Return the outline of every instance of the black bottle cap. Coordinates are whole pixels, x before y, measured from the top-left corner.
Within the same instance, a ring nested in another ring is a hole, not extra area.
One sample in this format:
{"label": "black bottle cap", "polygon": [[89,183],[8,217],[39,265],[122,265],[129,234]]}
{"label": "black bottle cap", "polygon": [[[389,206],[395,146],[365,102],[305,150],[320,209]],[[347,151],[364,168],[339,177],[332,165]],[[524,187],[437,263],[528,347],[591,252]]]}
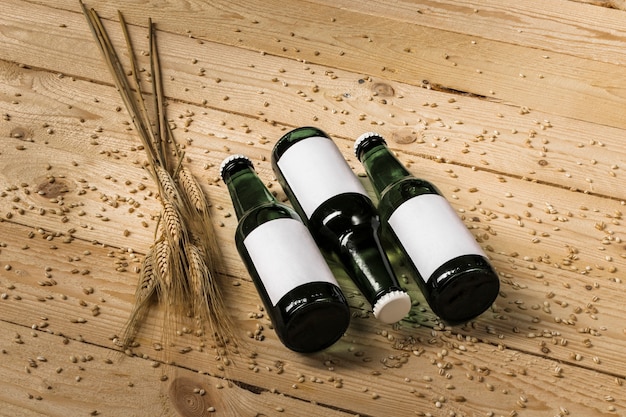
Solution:
{"label": "black bottle cap", "polygon": [[377,133],[373,132],[367,132],[358,137],[354,144],[354,152],[357,158],[361,161],[361,155],[370,145],[375,144],[381,143],[386,144],[386,142],[382,136]]}
{"label": "black bottle cap", "polygon": [[224,181],[234,173],[238,171],[239,169],[247,167],[253,167],[253,165],[249,158],[244,155],[240,154],[235,154],[237,155],[232,155],[224,159],[221,164],[219,172],[222,179]]}

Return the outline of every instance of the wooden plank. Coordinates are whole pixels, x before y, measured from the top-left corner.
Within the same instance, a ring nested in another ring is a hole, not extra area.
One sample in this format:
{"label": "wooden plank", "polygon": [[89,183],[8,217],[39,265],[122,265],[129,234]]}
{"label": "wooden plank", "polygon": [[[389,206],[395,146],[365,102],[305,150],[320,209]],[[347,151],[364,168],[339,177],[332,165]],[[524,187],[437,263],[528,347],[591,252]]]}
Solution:
{"label": "wooden plank", "polygon": [[626,10],[626,2],[623,0],[611,0],[607,1],[589,0],[574,0],[582,3],[586,3],[599,6],[606,7],[612,9]]}
{"label": "wooden plank", "polygon": [[[316,7],[316,13],[303,16],[301,12],[310,3],[291,2],[274,6],[270,3],[230,2],[222,4],[217,3],[194,5],[194,10],[176,5],[171,9],[150,9],[163,30],[191,34],[195,37],[277,55],[417,85],[424,79],[437,87],[475,94],[519,106],[524,106],[578,119],[614,126],[624,126],[619,109],[624,106],[621,69],[619,65],[579,58],[566,53],[548,52],[550,59],[545,59],[546,51],[489,39],[478,40],[473,36],[376,17],[326,6]],[[7,46],[2,55],[4,59],[96,79],[106,79],[96,54],[87,52],[78,59],[58,59],[70,50],[88,51],[90,43],[81,15],[69,12],[64,15],[64,26],[60,28],[46,22],[46,6],[28,6],[27,13],[22,2],[10,7],[2,22],[7,29],[3,41]],[[126,9],[129,22],[144,25],[147,18],[144,7],[114,2],[101,2],[98,7],[104,17],[115,16],[115,9]],[[19,23],[25,13],[31,18],[40,20],[29,28],[29,37],[24,36]],[[177,49],[182,55],[181,63],[200,58],[182,49]],[[76,11],[74,2],[64,5],[69,10]],[[238,66],[247,65],[246,59],[237,58]],[[282,11],[280,16],[273,12],[275,6]],[[248,23],[245,31],[240,29],[241,23]],[[397,34],[406,41],[398,43]],[[222,62],[225,54],[213,62]],[[192,89],[195,84],[187,83],[186,87]],[[552,100],[543,100],[547,94]],[[392,33],[388,27],[396,27]]]}
{"label": "wooden plank", "polygon": [[[588,59],[618,64],[624,61],[621,46],[624,35],[623,14],[616,10],[620,6],[611,7],[605,2],[581,1],[579,5],[569,0],[545,2],[534,0],[523,2],[499,2],[495,0],[481,0],[480,2],[439,0],[418,2],[404,1],[395,2],[393,7],[374,1],[361,2],[357,4],[347,1],[333,2],[326,0],[315,0],[315,2],[330,7],[340,8],[409,23],[417,24],[447,31],[469,34],[481,39],[487,39],[539,49],[548,52],[557,52]],[[590,9],[590,5],[605,5],[606,10]]]}
{"label": "wooden plank", "polygon": [[[169,416],[193,416],[272,415],[279,412],[288,416],[316,416],[323,407],[266,390],[252,392],[225,379],[197,373],[183,367],[178,367],[136,357],[122,357],[109,349],[74,340],[70,340],[41,331],[36,331],[0,319],[2,359],[0,367],[3,377],[0,383],[1,415],[14,417],[25,416],[109,416],[120,415],[135,417],[150,415]],[[336,417],[348,415],[343,412],[325,407],[323,414]]]}
{"label": "wooden plank", "polygon": [[[78,409],[94,408],[106,415],[116,410],[106,402],[96,406],[88,392],[109,393],[112,398],[135,387],[127,387],[128,380],[153,392],[146,401],[159,392],[164,395],[160,375],[166,375],[170,381],[188,374],[197,385],[186,385],[187,390],[200,387],[228,403],[215,406],[218,410],[229,405],[229,398],[251,398],[232,407],[270,410],[280,408],[290,415],[307,415],[307,403],[300,404],[301,400],[324,407],[325,413],[337,408],[351,414],[379,415],[385,411],[396,414],[437,410],[443,415],[452,411],[466,413],[491,411],[504,416],[514,410],[533,416],[558,413],[560,407],[589,416],[600,415],[611,407],[621,411],[626,405],[619,395],[623,374],[614,374],[621,367],[619,358],[609,358],[595,365],[585,357],[582,361],[558,361],[559,352],[578,348],[578,341],[570,339],[570,345],[552,345],[552,338],[544,338],[551,351],[540,352],[536,340],[506,328],[492,343],[481,342],[481,328],[492,321],[487,314],[470,333],[431,328],[408,323],[396,328],[381,325],[370,318],[355,318],[346,336],[332,348],[317,354],[301,356],[282,347],[261,316],[251,285],[245,281],[235,287],[227,287],[234,315],[243,333],[264,325],[264,340],[249,340],[240,357],[231,355],[234,364],[221,371],[210,344],[202,345],[202,339],[184,330],[185,321],[179,323],[181,334],[175,337],[172,356],[164,357],[157,345],[162,343],[159,314],[152,315],[139,338],[135,354],[144,360],[127,358],[120,362],[111,339],[124,320],[124,315],[129,309],[134,280],[131,273],[111,270],[109,250],[77,240],[69,244],[77,253],[92,252],[81,260],[70,261],[47,256],[48,242],[41,237],[29,241],[32,257],[19,256],[26,228],[4,221],[2,225],[3,234],[2,263],[9,261],[13,268],[0,270],[0,292],[7,295],[0,299],[1,326],[8,328],[0,342],[10,360],[2,361],[6,375],[21,375],[18,379],[8,378],[10,401],[16,408],[44,412],[48,400],[58,403],[58,416],[69,405],[66,397],[81,399]],[[245,393],[215,390],[223,377],[246,384],[252,391],[264,393],[267,397],[249,396]],[[57,285],[41,286],[34,281],[44,267],[37,261],[44,256]],[[604,344],[613,333],[609,330],[602,334],[588,351],[611,352]],[[70,355],[96,358],[84,365],[85,371],[79,371],[71,363]],[[89,264],[95,271],[85,276],[66,272],[68,267]],[[523,310],[512,308],[507,323],[522,326]],[[611,304],[603,305],[604,297],[596,304],[603,309],[599,315],[611,330],[615,326],[606,318]],[[174,362],[178,367],[152,369],[153,361]],[[42,403],[22,395],[12,395],[17,391],[43,396]],[[33,358],[39,366],[28,374],[23,370]],[[133,401],[115,405],[132,409],[143,401]],[[532,300],[532,290],[515,297]],[[97,303],[100,313],[94,317],[90,311]],[[95,292],[87,294],[81,291],[91,285]],[[558,390],[545,390],[545,384],[556,386]],[[168,408],[168,400],[162,399],[159,404]],[[54,375],[58,366],[65,368],[60,374]],[[584,389],[592,377],[596,383]],[[518,345],[518,349],[508,349],[505,345]],[[15,339],[24,340],[24,344],[16,345]],[[112,365],[103,361],[113,357]],[[71,380],[77,375],[83,378],[79,381]],[[70,319],[85,317],[85,322]],[[53,387],[48,391],[43,382]]]}
{"label": "wooden plank", "polygon": [[[413,140],[412,152],[434,158],[443,158],[451,162],[558,185],[568,188],[624,199],[624,194],[616,182],[621,177],[620,167],[625,159],[621,130],[553,115],[535,110],[507,106],[376,79],[361,82],[359,75],[336,70],[329,74],[324,67],[294,63],[279,58],[237,51],[218,45],[199,45],[184,38],[163,34],[164,62],[178,62],[186,58],[168,51],[188,51],[192,56],[213,57],[244,56],[252,61],[253,68],[240,65],[240,59],[221,59],[220,65],[202,60],[196,64],[210,72],[215,79],[197,75],[196,69],[166,71],[170,80],[165,87],[175,97],[180,91],[185,102],[197,103],[177,105],[172,113],[185,132],[181,134],[197,142],[207,141],[207,134],[227,140],[233,128],[240,131],[250,130],[247,141],[259,146],[280,136],[280,128],[274,136],[267,135],[260,126],[254,131],[241,125],[251,125],[255,121],[242,119],[234,126],[223,126],[233,116],[209,111],[205,106],[214,106],[227,112],[242,113],[260,121],[276,122],[286,126],[315,124],[336,135],[353,138],[368,130],[378,130],[389,138],[400,142]],[[17,114],[24,111],[31,118],[40,112],[49,117],[51,127],[64,135],[75,135],[75,120],[86,120],[78,126],[94,129],[84,135],[103,136],[97,129],[105,129],[121,137],[129,134],[126,113],[114,111],[122,103],[113,90],[49,74],[41,78],[29,71],[9,68],[7,74],[21,74],[10,85],[3,112],[14,115],[14,124],[6,129],[19,128]],[[27,97],[36,97],[36,102],[45,103],[45,108],[37,106],[26,109],[18,105]],[[64,110],[78,93],[84,108],[78,109],[78,103],[72,103],[72,109]],[[122,150],[102,143],[97,152]],[[48,138],[47,129],[41,126],[36,135]],[[75,91],[89,85],[89,94]],[[91,112],[106,112],[98,120]],[[130,142],[125,149],[138,146]],[[15,93],[24,98],[16,100]]]}
{"label": "wooden plank", "polygon": [[[132,148],[136,140],[124,131],[123,117],[113,110],[115,93],[111,87],[98,87],[99,103],[93,104],[76,98],[73,111],[91,113],[98,124],[85,120],[84,127],[72,132],[77,120],[52,125],[56,132],[52,135],[37,130],[34,142],[24,142],[29,149],[19,150],[9,147],[1,156],[6,167],[4,181],[9,190],[5,191],[3,213],[13,221],[62,234],[49,244],[61,247],[64,239],[70,235],[90,242],[97,241],[119,248],[131,248],[141,253],[151,245],[156,220],[149,216],[158,214],[159,202],[148,194],[152,186],[135,160],[142,160],[141,152]],[[493,248],[496,264],[515,293],[529,281],[536,281],[538,273],[546,278],[555,275],[557,286],[576,281],[581,286],[595,284],[591,279],[605,281],[623,268],[623,256],[618,239],[622,239],[621,215],[622,203],[617,200],[576,194],[548,185],[534,183],[457,164],[439,163],[416,157],[416,148],[423,146],[415,143],[398,147],[403,159],[411,164],[416,173],[438,184],[459,210],[464,210],[466,220],[481,240]],[[187,147],[192,169],[202,178],[211,201],[223,210],[216,210],[216,220],[225,225],[217,230],[222,240],[231,241],[235,222],[225,190],[214,182],[217,164],[231,152],[254,153],[260,175],[270,184],[274,181],[268,161],[273,138],[249,145],[250,137],[263,132],[276,138],[285,127],[230,114],[221,128],[215,128],[214,121],[219,114],[206,112],[208,121],[196,116],[187,133],[195,139]],[[543,286],[547,280],[538,280],[531,296],[519,300],[521,307],[504,300],[507,309],[514,307],[520,310],[515,319],[533,334],[534,305],[542,308],[550,291]],[[37,178],[45,178],[50,173],[75,186],[75,192],[65,193],[62,206],[37,193]],[[570,295],[568,290],[558,301],[565,306],[558,319],[570,320],[569,316],[577,308],[589,315],[595,315],[586,308],[591,299],[584,294]],[[595,329],[593,318],[587,317],[584,324],[564,327],[558,323],[546,325],[546,333],[563,332],[563,338],[582,340],[577,331],[588,326]],[[240,277],[246,275],[231,243],[223,248],[229,274]],[[122,119],[98,134],[99,145],[91,145],[87,139],[101,120],[114,120],[116,115]],[[63,80],[45,95],[54,96],[54,91],[65,91],[68,96],[80,96],[71,89],[82,82]],[[204,127],[210,131],[216,129],[216,139],[223,135],[229,151],[223,148],[222,141],[206,142],[201,139]],[[338,143],[347,158],[356,166],[356,162],[350,154],[351,140],[338,138]],[[498,320],[482,329],[485,338],[502,328],[502,322]],[[111,155],[129,155],[116,159],[106,152],[94,156],[93,146],[107,150],[120,150]],[[131,197],[141,201],[141,205],[130,214],[128,201]],[[38,209],[43,208],[50,212],[66,206],[69,212],[41,215]],[[28,116],[15,116],[15,126],[28,125]],[[131,192],[137,188],[136,177],[144,182],[147,188],[139,193]],[[559,358],[569,360],[571,350],[560,349]],[[101,199],[103,195],[116,197],[117,206]],[[82,177],[88,186],[84,194],[79,194]],[[179,110],[191,109],[199,116],[203,111],[186,105]],[[554,317],[545,312],[543,321],[554,321]],[[48,172],[46,162],[56,161]],[[581,245],[574,242],[594,242],[594,245]],[[617,300],[609,293],[607,303]],[[71,161],[67,149],[74,149]],[[520,326],[514,323],[510,328],[520,330]],[[43,74],[43,80],[56,78]],[[572,196],[576,196],[576,206],[572,205]],[[97,216],[106,215],[108,222]],[[139,226],[146,219],[147,227]],[[171,108],[178,114],[174,102]],[[212,165],[204,171],[204,164]],[[125,237],[124,230],[132,232]],[[608,341],[607,350],[613,349]]]}
{"label": "wooden plank", "polygon": [[[211,200],[226,263],[225,289],[240,335],[248,342],[223,370],[210,338],[197,337],[193,321],[174,322],[170,357],[163,354],[163,312],[157,308],[145,323],[132,356],[120,363],[114,339],[129,314],[140,258],[152,241],[159,205],[153,186],[141,167],[144,157],[99,56],[75,4],[47,6],[13,1],[3,25],[0,73],[0,139],[0,304],[0,352],[3,377],[0,415],[85,415],[95,410],[93,392],[103,391],[107,403],[100,414],[142,415],[138,403],[151,414],[191,414],[172,405],[171,382],[182,381],[185,404],[216,405],[217,415],[408,415],[599,415],[622,413],[626,405],[621,394],[626,369],[620,358],[623,342],[621,273],[626,266],[622,217],[624,194],[618,182],[624,157],[621,130],[599,120],[580,120],[531,109],[462,96],[433,83],[416,86],[414,80],[395,81],[386,71],[381,78],[368,76],[353,61],[340,71],[327,56],[337,45],[322,47],[325,35],[310,32],[312,44],[301,37],[285,43],[296,12],[288,4],[285,20],[253,5],[242,13],[242,32],[231,31],[238,18],[225,8],[207,42],[201,43],[184,33],[190,22],[159,14],[164,53],[171,114],[193,169]],[[375,322],[354,286],[341,278],[355,317],[345,337],[329,350],[312,355],[290,353],[278,342],[231,241],[236,221],[215,166],[228,154],[238,152],[252,156],[263,179],[283,198],[268,164],[273,142],[290,126],[314,123],[327,129],[357,172],[362,172],[351,153],[352,138],[366,130],[380,130],[413,172],[437,183],[488,252],[501,276],[502,291],[493,309],[466,326],[445,327],[430,314],[409,278],[406,285],[419,303],[409,319],[394,327]],[[353,31],[364,10],[341,11],[334,5],[317,9],[302,21],[315,31],[330,15]],[[132,5],[102,2],[106,15],[129,6],[131,20],[144,26],[145,10]],[[616,10],[591,16],[604,21],[611,32]],[[445,39],[464,40],[443,27],[423,36],[446,33]],[[373,41],[379,48],[387,32],[376,26]],[[144,27],[132,28],[133,38],[142,43]],[[278,56],[257,53],[270,43]],[[199,17],[211,9],[189,3]],[[322,65],[295,61],[307,54]],[[576,21],[578,8],[567,9],[564,15]],[[207,394],[199,400],[192,390],[201,386]],[[500,17],[481,15],[497,27]],[[29,70],[8,61],[41,66]],[[466,18],[452,10],[453,23]],[[373,56],[379,63],[394,53]],[[49,23],[52,10],[61,18]],[[125,397],[113,406],[108,398]],[[391,12],[382,22],[397,20]],[[259,329],[259,340],[247,337]],[[68,355],[77,356],[79,363],[73,365]],[[110,22],[119,43],[117,24]],[[32,27],[22,28],[26,15]],[[539,12],[528,19],[542,21]]]}

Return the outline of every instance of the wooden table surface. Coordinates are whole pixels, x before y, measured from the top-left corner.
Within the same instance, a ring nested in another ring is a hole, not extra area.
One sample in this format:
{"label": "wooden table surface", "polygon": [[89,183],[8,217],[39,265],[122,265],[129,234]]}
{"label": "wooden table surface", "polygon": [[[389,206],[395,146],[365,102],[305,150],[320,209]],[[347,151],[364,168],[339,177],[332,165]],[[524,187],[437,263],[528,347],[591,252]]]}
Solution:
{"label": "wooden table surface", "polygon": [[[626,13],[623,1],[400,0],[392,2],[333,0],[91,1],[121,51],[124,46],[116,10],[121,10],[129,23],[133,43],[147,69],[147,18],[156,22],[170,120],[177,140],[185,145],[186,163],[200,181],[211,203],[225,263],[221,282],[242,346],[226,367],[210,338],[198,336],[183,318],[175,318],[176,332],[164,348],[163,310],[153,308],[128,356],[114,343],[130,314],[141,261],[154,240],[160,205],[153,182],[142,167],[146,155],[76,0],[3,0],[0,18],[0,389],[0,416],[333,416],[575,416],[626,415],[625,307],[626,231],[623,222],[626,168]],[[293,353],[279,343],[233,244],[236,219],[226,188],[218,177],[219,162],[234,152],[249,155],[263,180],[284,198],[270,167],[271,147],[285,131],[303,125],[316,125],[331,135],[357,173],[364,171],[350,151],[355,138],[368,130],[382,133],[413,173],[438,185],[489,255],[501,278],[501,293],[491,309],[467,325],[450,327],[438,322],[418,294],[413,279],[405,281],[417,304],[411,319],[392,326],[375,321],[354,285],[341,281],[354,315],[345,337],[326,351],[308,355]]]}

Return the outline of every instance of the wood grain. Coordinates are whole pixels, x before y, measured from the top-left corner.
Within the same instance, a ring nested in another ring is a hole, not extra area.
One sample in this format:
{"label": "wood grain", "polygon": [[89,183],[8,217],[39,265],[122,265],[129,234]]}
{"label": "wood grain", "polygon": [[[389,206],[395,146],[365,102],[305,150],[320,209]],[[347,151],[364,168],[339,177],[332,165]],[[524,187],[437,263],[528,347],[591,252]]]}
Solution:
{"label": "wood grain", "polygon": [[[392,9],[372,0],[356,7],[354,3],[344,1],[337,3],[326,0],[320,0],[315,3],[348,9],[357,12],[366,12],[374,16],[455,32],[459,32],[472,35],[479,39],[486,39],[538,49],[547,53],[558,52],[596,61],[616,63],[623,62],[623,56],[620,52],[623,28],[622,23],[623,13],[612,9],[617,9],[621,7],[614,7],[603,10],[597,7],[593,8],[588,4],[599,4],[612,2],[580,1],[581,4],[574,4],[569,0],[549,2],[529,1],[515,4],[492,1],[483,1],[478,4],[468,1],[455,2],[451,1],[426,1],[418,2],[405,1],[397,2]],[[562,12],[566,6],[567,14]],[[596,45],[602,45],[599,49]]]}
{"label": "wood grain", "polygon": [[[315,6],[315,13],[304,15],[300,12],[310,3],[300,2],[255,4],[229,1],[206,3],[201,2],[151,9],[151,16],[159,21],[162,29],[192,36],[196,40],[208,40],[289,58],[415,84],[427,79],[431,84],[500,101],[615,126],[623,126],[618,108],[624,105],[624,96],[618,87],[621,71],[618,65],[581,58],[560,52],[521,46],[515,41],[504,42],[487,38],[478,40],[475,36],[436,28],[426,28],[417,23],[400,21],[324,5]],[[146,18],[142,4],[124,6],[129,22],[144,26]],[[113,2],[98,2],[103,17],[113,17],[122,4]],[[607,23],[609,27],[616,25],[617,15],[597,12],[598,17],[605,16],[597,26]],[[40,62],[31,65],[53,65],[45,55],[39,54],[30,58]],[[73,1],[66,0],[54,6],[76,11]],[[76,70],[83,74],[86,70],[94,71],[87,60]],[[19,48],[9,53],[22,55],[25,45],[10,39]],[[80,24],[68,14],[67,30]],[[537,3],[536,14],[542,11],[541,3]],[[75,35],[72,43],[77,43],[81,36]],[[39,45],[30,45],[29,49],[41,49]],[[394,27],[394,36],[390,36],[389,27]],[[68,43],[56,43],[57,47],[65,47]],[[581,12],[573,5],[572,14]],[[596,8],[616,13],[620,11]],[[560,4],[572,4],[564,0]],[[466,7],[466,13],[474,10]],[[282,13],[273,13],[275,8]],[[613,106],[602,107],[613,102]]]}
{"label": "wood grain", "polygon": [[[68,341],[42,331],[28,331],[21,326],[2,321],[0,327],[8,337],[2,341],[2,374],[11,376],[0,381],[2,408],[0,416],[66,416],[71,409],[71,415],[122,415],[136,417],[151,415],[172,416],[197,416],[214,415],[218,416],[271,414],[316,416],[321,407],[268,390],[253,392],[230,381],[185,369],[141,358],[121,358],[109,349],[73,340]],[[330,416],[344,416],[348,414],[325,407],[324,413]]]}
{"label": "wood grain", "polygon": [[[167,320],[157,305],[137,336],[138,345],[124,355],[115,342],[130,312],[140,264],[153,239],[160,207],[155,186],[142,167],[146,157],[76,2],[12,1],[0,18],[0,251],[0,376],[0,415],[194,415],[469,416],[621,415],[626,407],[622,393],[626,369],[621,357],[626,337],[622,317],[623,272],[626,268],[623,217],[625,196],[621,183],[626,156],[623,144],[622,11],[569,1],[506,4],[485,0],[475,4],[448,1],[379,3],[309,2],[175,2],[171,3],[102,1],[96,5],[118,45],[123,46],[115,9],[125,11],[138,50],[146,49],[145,26],[148,15],[156,21],[171,125],[212,207],[224,259],[222,281],[242,345],[229,366],[219,359],[219,349],[193,320]],[[236,216],[216,170],[222,160],[235,152],[251,157],[260,176],[281,199],[286,199],[270,168],[270,152],[277,139],[291,127],[313,124],[329,132],[357,174],[364,174],[352,151],[353,138],[370,129],[381,133],[414,174],[436,183],[486,250],[499,273],[503,289],[492,309],[465,326],[446,327],[430,313],[410,276],[404,282],[417,303],[408,319],[389,327],[375,321],[365,300],[345,277],[339,276],[354,315],[346,335],[330,349],[310,356],[291,353],[280,344],[233,244]],[[165,322],[172,334],[161,332]]]}

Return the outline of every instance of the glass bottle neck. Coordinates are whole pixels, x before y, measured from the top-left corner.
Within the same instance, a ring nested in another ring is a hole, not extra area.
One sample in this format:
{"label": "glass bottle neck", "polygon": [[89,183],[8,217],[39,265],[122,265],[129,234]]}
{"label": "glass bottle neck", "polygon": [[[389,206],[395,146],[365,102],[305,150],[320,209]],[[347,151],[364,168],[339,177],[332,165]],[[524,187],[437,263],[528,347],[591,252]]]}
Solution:
{"label": "glass bottle neck", "polygon": [[406,168],[393,154],[384,143],[378,143],[364,150],[361,157],[361,161],[364,167],[376,193],[379,198],[384,190],[390,185],[395,183],[402,179],[413,176]]}
{"label": "glass bottle neck", "polygon": [[232,172],[225,181],[230,194],[237,218],[240,219],[247,212],[257,207],[270,203],[276,203],[277,201],[258,176],[252,167],[241,167],[236,172]]}

